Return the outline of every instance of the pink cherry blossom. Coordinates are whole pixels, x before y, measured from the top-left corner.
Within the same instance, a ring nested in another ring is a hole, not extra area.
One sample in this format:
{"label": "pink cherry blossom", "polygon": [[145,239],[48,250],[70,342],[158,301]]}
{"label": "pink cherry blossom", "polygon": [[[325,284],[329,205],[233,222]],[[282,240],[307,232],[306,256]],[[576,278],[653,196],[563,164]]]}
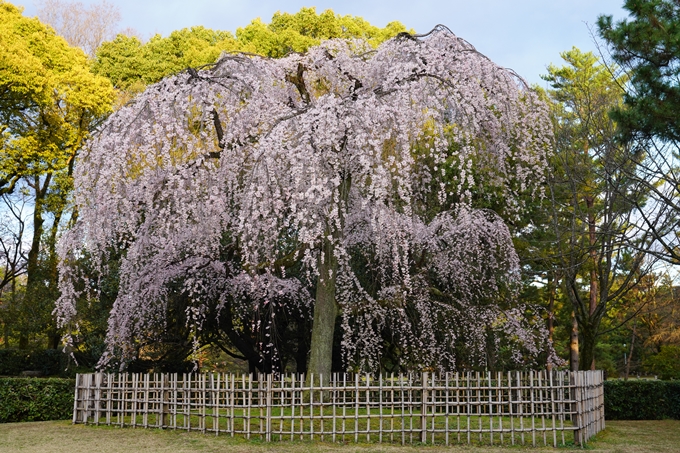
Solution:
{"label": "pink cherry blossom", "polygon": [[[75,200],[79,213],[78,222],[60,241],[61,296],[55,310],[62,327],[77,323],[76,300],[82,296],[75,259],[86,250],[103,273],[111,249],[123,250],[119,293],[110,316],[104,365],[112,356],[133,356],[134,342],[164,319],[169,284],[179,282],[191,300],[187,316],[196,332],[202,328],[205,300],[244,294],[261,306],[273,302],[272,294],[286,294],[288,303],[313,304],[311,290],[319,277],[322,244],[329,244],[337,264],[329,276],[336,281],[336,298],[342,318],[344,355],[349,365],[373,369],[382,353],[381,329],[389,326],[412,363],[452,368],[459,366],[452,344],[463,340],[482,364],[488,329],[503,331],[533,357],[546,345],[540,323],[522,317],[520,308],[512,310],[520,271],[510,232],[498,213],[475,208],[475,194],[490,190],[506,201],[505,215],[521,216],[523,194],[539,196],[552,136],[547,108],[517,75],[496,65],[442,26],[425,37],[399,36],[374,50],[362,41],[330,40],[308,52],[277,59],[225,53],[214,66],[180,73],[152,86],[108,119],[84,150],[75,170]],[[369,289],[353,260],[360,255],[369,266],[375,283]],[[238,263],[226,263],[221,255],[226,236],[238,253]],[[291,277],[281,263],[291,251],[303,274]]]}

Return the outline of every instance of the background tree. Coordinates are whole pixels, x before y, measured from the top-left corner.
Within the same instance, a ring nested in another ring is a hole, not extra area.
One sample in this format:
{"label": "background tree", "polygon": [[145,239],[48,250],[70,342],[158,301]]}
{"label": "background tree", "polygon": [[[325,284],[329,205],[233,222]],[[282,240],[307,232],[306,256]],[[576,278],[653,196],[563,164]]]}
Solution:
{"label": "background tree", "polygon": [[211,30],[200,26],[175,31],[166,37],[155,35],[145,44],[138,37],[119,34],[114,40],[102,43],[98,48],[93,66],[94,72],[109,78],[121,94],[119,105],[124,104],[150,84],[155,83],[167,76],[175,74],[189,67],[198,67],[214,63],[222,53],[240,51],[278,58],[293,52],[301,53],[327,39],[337,38],[346,39],[362,39],[374,46],[407,30],[400,22],[391,22],[384,28],[375,27],[358,16],[339,16],[329,9],[318,15],[315,8],[303,8],[295,14],[276,13],[268,25],[257,18],[245,27],[238,28],[235,36],[232,32]]}
{"label": "background tree", "polygon": [[[51,29],[37,20],[22,17],[21,10],[6,2],[0,2],[0,64],[10,70],[0,73],[0,124],[3,135],[0,175],[1,191],[7,195],[18,190],[31,194],[32,211],[30,248],[26,254],[26,293],[24,303],[33,309],[32,317],[41,319],[44,324],[41,331],[50,330],[52,348],[58,341],[55,322],[51,316],[51,301],[56,300],[56,253],[54,248],[62,221],[66,220],[75,157],[94,123],[110,111],[113,91],[108,80],[91,74],[87,58],[81,50],[71,47]],[[20,334],[20,346],[27,346],[27,331]],[[53,293],[45,296],[45,290]]]}
{"label": "background tree", "polygon": [[26,227],[30,220],[26,212],[27,196],[20,194],[3,194],[0,210],[0,263],[2,267],[0,281],[0,321],[3,325],[3,335],[2,342],[5,348],[9,348],[10,336],[16,331],[28,330],[25,325],[28,320],[23,316],[26,311],[21,309],[20,305],[23,298],[21,293],[22,283],[19,279],[25,276],[27,259],[26,250]]}
{"label": "background tree", "polygon": [[212,30],[199,26],[172,32],[168,37],[156,35],[144,44],[138,37],[119,34],[114,40],[105,42],[97,49],[96,57],[92,67],[95,73],[108,78],[120,94],[119,105],[123,105],[148,85],[159,81],[166,76],[177,73],[189,67],[198,67],[215,62],[222,52],[230,52],[238,50],[239,46],[232,33]]}
{"label": "background tree", "polygon": [[627,293],[638,285],[654,264],[654,257],[646,252],[654,248],[654,235],[640,225],[636,220],[645,206],[647,191],[628,176],[636,171],[634,161],[629,158],[635,153],[625,144],[617,141],[616,123],[609,117],[609,111],[621,104],[623,79],[613,79],[608,69],[597,61],[593,54],[574,49],[560,54],[568,65],[561,67],[549,66],[546,78],[553,88],[548,93],[553,102],[557,127],[556,137],[557,147],[553,169],[552,198],[555,210],[553,225],[556,230],[560,270],[563,274],[564,289],[573,309],[580,336],[580,369],[594,368],[595,350],[602,321],[615,306],[623,302]]}
{"label": "background tree", "polygon": [[630,76],[625,95],[625,108],[614,109],[613,116],[620,126],[621,131],[628,139],[640,135],[647,137],[653,136],[677,142],[680,138],[680,119],[677,114],[680,104],[680,87],[678,83],[680,50],[680,7],[677,2],[666,0],[626,0],[623,7],[630,13],[628,18],[615,23],[612,16],[600,15],[597,24],[599,33],[609,47],[614,61],[628,71]]}
{"label": "background tree", "polygon": [[278,60],[244,55],[223,56],[214,67],[203,71],[190,70],[153,86],[110,118],[77,167],[79,222],[62,241],[61,297],[57,311],[63,324],[77,320],[75,303],[85,289],[72,265],[84,243],[99,268],[107,261],[113,243],[121,250],[120,286],[109,323],[108,350],[102,360],[135,358],[137,341],[163,332],[170,298],[186,293],[188,321],[198,342],[214,303],[218,311],[233,303],[259,314],[254,328],[262,338],[260,347],[271,350],[275,343],[276,309],[279,305],[304,306],[313,296],[314,308],[309,371],[329,375],[336,319],[341,315],[344,356],[358,368],[375,369],[382,350],[381,331],[389,329],[413,366],[457,367],[489,360],[488,349],[502,344],[512,351],[514,363],[531,363],[543,345],[520,309],[512,304],[519,270],[509,231],[498,214],[473,204],[477,176],[485,179],[486,199],[506,199],[506,215],[518,215],[517,194],[532,191],[543,172],[550,128],[545,106],[510,73],[500,68],[443,28],[424,40],[402,35],[375,50],[360,42],[333,41]]}
{"label": "background tree", "polygon": [[83,3],[58,0],[37,0],[36,5],[38,18],[43,22],[53,27],[59,35],[67,41],[70,46],[82,48],[89,57],[94,57],[96,51],[103,42],[113,39],[118,32],[117,28],[121,18],[119,7],[104,0],[98,3],[91,4],[87,8]]}
{"label": "background tree", "polygon": [[294,14],[276,12],[268,25],[257,18],[245,27],[236,29],[236,35],[241,51],[250,52],[269,57],[280,58],[292,52],[302,53],[328,39],[360,39],[375,47],[402,32],[407,31],[402,23],[395,21],[388,23],[383,29],[372,25],[360,17],[348,15],[344,16],[336,14],[331,10],[326,10],[318,15],[314,7],[308,8],[303,7],[300,11]]}
{"label": "background tree", "polygon": [[[656,275],[650,301],[636,313],[636,327],[630,333],[635,342],[630,345],[637,344],[638,350],[637,354],[639,359],[632,363],[637,364],[636,371],[658,375],[663,379],[680,379],[680,363],[678,359],[680,351],[680,292],[677,285],[668,274]],[[627,365],[632,365],[630,357]]]}
{"label": "background tree", "polygon": [[648,190],[650,200],[646,209],[637,209],[644,214],[641,219],[656,238],[658,247],[651,251],[658,257],[675,264],[680,263],[679,241],[677,223],[680,218],[678,158],[678,147],[680,135],[680,118],[677,113],[680,106],[680,86],[678,82],[680,55],[680,8],[677,2],[662,0],[627,0],[623,6],[629,13],[629,18],[614,23],[612,16],[600,16],[598,20],[598,32],[607,44],[614,62],[625,70],[629,78],[625,86],[624,104],[614,109],[611,116],[619,123],[622,141],[640,150],[630,156],[636,161],[635,171],[628,176]]}

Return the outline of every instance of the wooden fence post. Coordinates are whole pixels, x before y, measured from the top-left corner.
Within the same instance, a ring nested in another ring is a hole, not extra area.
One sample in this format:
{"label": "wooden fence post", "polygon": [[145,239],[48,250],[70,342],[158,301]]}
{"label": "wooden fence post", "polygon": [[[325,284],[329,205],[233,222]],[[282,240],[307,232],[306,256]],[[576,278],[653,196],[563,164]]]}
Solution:
{"label": "wooden fence post", "polygon": [[571,381],[574,390],[575,412],[575,419],[573,422],[577,428],[574,432],[574,441],[576,445],[582,445],[583,430],[582,397],[581,391],[582,389],[582,376],[580,371],[575,371],[571,373]]}
{"label": "wooden fence post", "polygon": [[423,372],[421,376],[422,391],[421,394],[421,442],[426,444],[427,440],[427,414],[428,388],[428,372]]}
{"label": "wooden fence post", "polygon": [[272,374],[266,374],[266,409],[265,432],[265,436],[267,442],[271,441],[272,423]]}
{"label": "wooden fence post", "polygon": [[78,419],[78,413],[79,391],[79,385],[81,381],[81,374],[77,373],[76,376],[75,388],[74,395],[73,416],[72,421],[73,424],[77,423]]}

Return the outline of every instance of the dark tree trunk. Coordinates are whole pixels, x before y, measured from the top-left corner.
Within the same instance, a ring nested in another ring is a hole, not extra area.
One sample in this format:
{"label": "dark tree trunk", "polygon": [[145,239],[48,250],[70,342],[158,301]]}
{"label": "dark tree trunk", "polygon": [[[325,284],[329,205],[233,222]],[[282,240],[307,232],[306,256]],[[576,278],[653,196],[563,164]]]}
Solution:
{"label": "dark tree trunk", "polygon": [[[319,275],[317,283],[310,350],[310,356],[307,379],[308,383],[312,373],[315,377],[315,381],[320,374],[326,382],[329,379],[332,371],[333,353],[333,345],[336,320],[339,310],[335,296],[336,292],[336,282],[338,271],[338,262],[334,248],[336,243],[340,242],[342,238],[342,227],[344,220],[341,213],[339,221],[340,225],[333,225],[334,219],[328,219],[328,224],[321,246],[319,262]],[[339,201],[338,212],[342,213],[346,206],[351,185],[350,177],[344,177],[339,187]]]}
{"label": "dark tree trunk", "polygon": [[[548,332],[548,340],[551,346],[553,344],[554,330],[554,304],[556,292],[557,281],[553,276],[552,272],[548,272],[548,318],[547,322]],[[549,372],[552,370],[552,363],[547,363],[546,367]]]}
{"label": "dark tree trunk", "polygon": [[[590,275],[589,310],[589,321],[591,320],[596,310],[598,302],[598,277],[596,267],[599,261],[596,246],[596,221],[593,213],[594,199],[591,195],[586,198],[586,205],[588,209],[588,229],[590,249],[591,266]],[[586,353],[591,359],[590,365],[584,361],[582,368],[584,369],[588,368],[595,371],[595,360],[594,355],[595,339],[593,338],[591,346],[584,338],[584,349],[587,347],[592,348]]]}
{"label": "dark tree trunk", "polygon": [[570,371],[579,371],[579,344],[578,323],[574,312],[572,312],[572,326],[570,336]]}
{"label": "dark tree trunk", "polygon": [[580,359],[580,370],[590,370],[594,369],[595,359],[596,333],[596,328],[590,325],[586,326],[581,325],[581,335],[582,341]]}
{"label": "dark tree trunk", "polygon": [[630,348],[628,352],[628,356],[625,365],[625,371],[624,380],[628,381],[630,370],[630,366],[633,355],[634,345],[635,340],[636,336],[636,329],[637,319],[633,322],[633,327],[630,344]]}
{"label": "dark tree trunk", "polygon": [[316,381],[320,375],[326,380],[331,376],[332,365],[332,358],[335,323],[338,313],[337,303],[335,297],[338,263],[333,250],[333,245],[331,241],[324,239],[319,268],[319,276],[317,284],[313,323],[308,372],[308,381],[313,373]]}

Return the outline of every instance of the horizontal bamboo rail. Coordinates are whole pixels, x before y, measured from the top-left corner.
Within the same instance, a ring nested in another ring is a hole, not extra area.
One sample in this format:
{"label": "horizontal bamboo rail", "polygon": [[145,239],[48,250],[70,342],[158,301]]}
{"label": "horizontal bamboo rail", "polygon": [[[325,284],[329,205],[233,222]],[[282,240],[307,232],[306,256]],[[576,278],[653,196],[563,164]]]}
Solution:
{"label": "horizontal bamboo rail", "polygon": [[363,375],[333,375],[330,380],[311,378],[307,385],[304,376],[293,375],[173,374],[77,374],[76,381],[73,422],[149,428],[178,429],[235,436],[258,437],[268,441],[288,439],[315,439],[337,441],[364,441],[443,444],[466,443],[553,445],[565,444],[566,439],[583,445],[604,426],[603,376],[601,371],[528,371],[530,372],[420,374],[379,376]]}

